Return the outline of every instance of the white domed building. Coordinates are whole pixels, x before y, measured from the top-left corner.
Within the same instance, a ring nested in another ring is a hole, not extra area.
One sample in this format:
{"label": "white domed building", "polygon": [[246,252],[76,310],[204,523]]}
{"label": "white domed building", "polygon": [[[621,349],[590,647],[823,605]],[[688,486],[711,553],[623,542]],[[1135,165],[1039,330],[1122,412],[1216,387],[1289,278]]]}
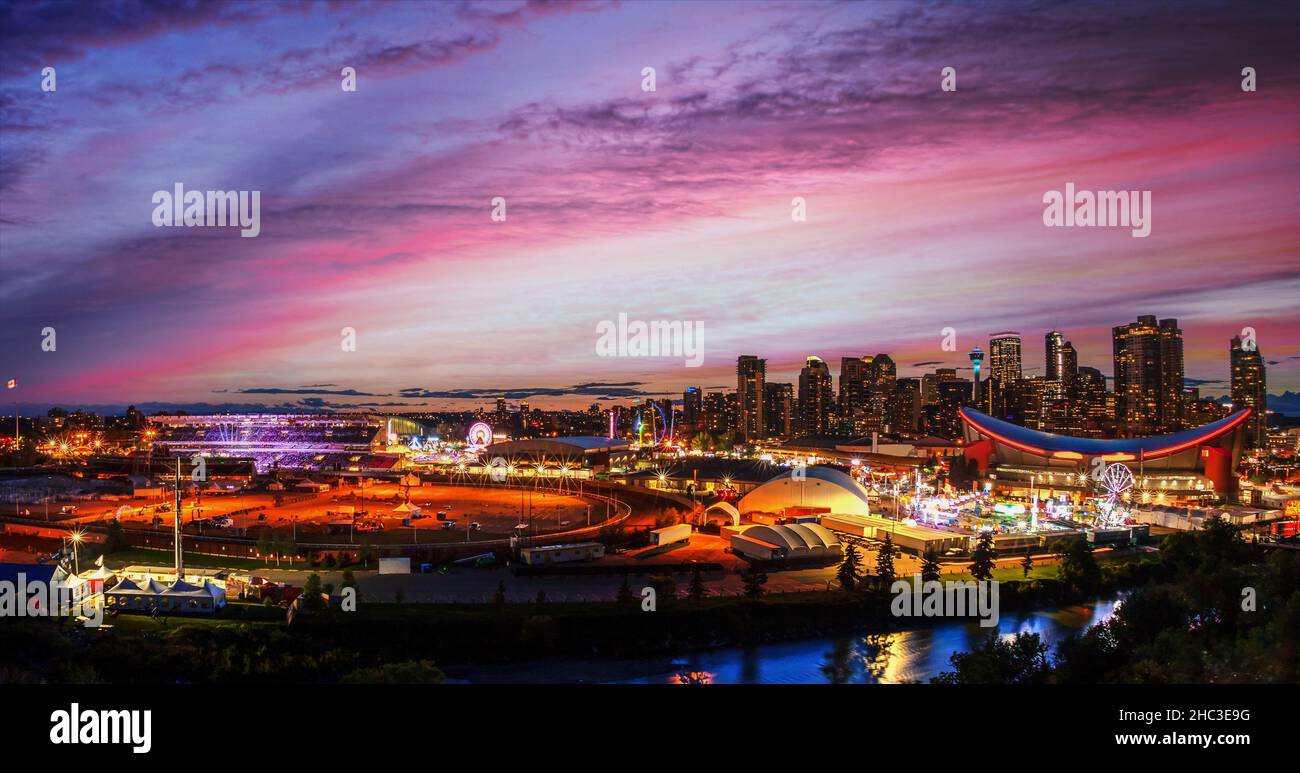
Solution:
{"label": "white domed building", "polygon": [[754,512],[780,514],[788,507],[828,508],[831,513],[842,514],[870,515],[868,492],[849,475],[834,468],[821,466],[809,466],[803,469],[800,478],[795,477],[796,470],[784,472],[749,492],[737,504],[742,515]]}

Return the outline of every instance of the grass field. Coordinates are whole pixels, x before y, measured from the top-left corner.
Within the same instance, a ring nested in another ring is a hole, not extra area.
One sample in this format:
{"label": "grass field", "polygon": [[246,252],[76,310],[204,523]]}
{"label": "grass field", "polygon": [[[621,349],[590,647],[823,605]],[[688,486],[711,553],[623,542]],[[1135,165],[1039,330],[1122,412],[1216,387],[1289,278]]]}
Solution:
{"label": "grass field", "polygon": [[[1007,566],[1000,566],[994,569],[992,579],[999,582],[1005,582],[1013,580],[1059,579],[1059,562],[1041,565],[1036,564],[1030,571],[1027,579],[1024,575],[1023,569],[1018,563]],[[1128,553],[1118,555],[1107,553],[1094,556],[1099,566],[1118,565],[1142,559],[1145,554],[1137,553]],[[942,580],[966,581],[974,579],[972,575],[968,573],[943,574]]]}

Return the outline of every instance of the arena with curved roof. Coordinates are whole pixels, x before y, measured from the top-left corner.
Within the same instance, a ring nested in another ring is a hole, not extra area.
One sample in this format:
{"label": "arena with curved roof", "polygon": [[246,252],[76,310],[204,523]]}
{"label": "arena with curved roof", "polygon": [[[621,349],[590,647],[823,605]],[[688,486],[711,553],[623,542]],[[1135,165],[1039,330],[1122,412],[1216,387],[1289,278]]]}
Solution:
{"label": "arena with curved roof", "polygon": [[1000,479],[1002,471],[1089,474],[1098,460],[1105,463],[1132,463],[1144,473],[1153,473],[1171,481],[1183,480],[1187,490],[1197,490],[1197,480],[1214,484],[1212,490],[1223,494],[1236,489],[1235,471],[1241,454],[1244,426],[1252,411],[1245,409],[1222,419],[1199,427],[1161,436],[1112,439],[1081,438],[1051,434],[1002,421],[967,407],[959,410],[968,443],[965,453],[966,459],[975,461],[982,475],[992,467]]}

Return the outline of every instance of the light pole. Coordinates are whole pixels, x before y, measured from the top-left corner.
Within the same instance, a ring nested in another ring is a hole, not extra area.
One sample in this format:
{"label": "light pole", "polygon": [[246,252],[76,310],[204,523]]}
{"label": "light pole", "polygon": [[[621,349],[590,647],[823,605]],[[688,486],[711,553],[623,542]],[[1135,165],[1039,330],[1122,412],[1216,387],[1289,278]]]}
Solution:
{"label": "light pole", "polygon": [[70,533],[70,539],[72,543],[74,558],[74,574],[79,574],[79,552],[78,547],[83,539],[83,533],[80,531],[74,531]]}

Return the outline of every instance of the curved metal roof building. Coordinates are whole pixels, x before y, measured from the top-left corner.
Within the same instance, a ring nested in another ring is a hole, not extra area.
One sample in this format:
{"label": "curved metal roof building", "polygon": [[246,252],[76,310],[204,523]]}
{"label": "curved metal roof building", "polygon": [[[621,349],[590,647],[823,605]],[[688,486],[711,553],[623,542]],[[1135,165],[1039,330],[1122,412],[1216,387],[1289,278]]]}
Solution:
{"label": "curved metal roof building", "polygon": [[803,479],[795,479],[795,469],[780,474],[746,494],[738,504],[741,513],[757,512],[780,513],[787,507],[802,506],[829,508],[831,512],[866,515],[870,513],[867,491],[849,475],[834,468],[822,466],[808,466],[803,469]]}
{"label": "curved metal roof building", "polygon": [[1235,480],[1232,476],[1241,452],[1242,432],[1251,410],[1245,409],[1220,420],[1199,427],[1161,436],[1117,439],[1080,438],[1053,434],[1027,428],[997,419],[967,407],[962,407],[958,412],[964,424],[968,443],[965,457],[975,459],[983,471],[990,463],[1086,470],[1096,458],[1106,462],[1135,462],[1147,470],[1192,472],[1206,477],[1214,482],[1216,490],[1227,491],[1234,489]]}
{"label": "curved metal roof building", "polygon": [[755,525],[742,532],[747,537],[763,541],[783,548],[787,558],[815,557],[840,554],[840,541],[834,533],[815,523],[780,525]]}

